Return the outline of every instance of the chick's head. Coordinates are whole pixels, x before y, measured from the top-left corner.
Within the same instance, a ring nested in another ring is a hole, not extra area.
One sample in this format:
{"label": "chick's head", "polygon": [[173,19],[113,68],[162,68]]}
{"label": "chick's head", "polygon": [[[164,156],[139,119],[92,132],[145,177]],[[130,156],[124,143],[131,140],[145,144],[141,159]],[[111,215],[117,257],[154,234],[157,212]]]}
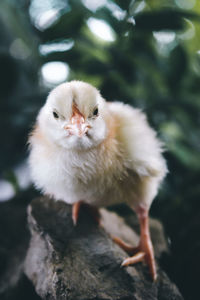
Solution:
{"label": "chick's head", "polygon": [[50,141],[59,146],[69,149],[88,149],[96,146],[102,142],[106,137],[107,130],[106,125],[107,112],[106,107],[106,103],[96,88],[86,83],[78,81],[71,81],[73,82],[64,83],[58,86],[50,92],[50,93],[45,104],[39,113],[38,120],[39,125],[43,133],[48,139]]}

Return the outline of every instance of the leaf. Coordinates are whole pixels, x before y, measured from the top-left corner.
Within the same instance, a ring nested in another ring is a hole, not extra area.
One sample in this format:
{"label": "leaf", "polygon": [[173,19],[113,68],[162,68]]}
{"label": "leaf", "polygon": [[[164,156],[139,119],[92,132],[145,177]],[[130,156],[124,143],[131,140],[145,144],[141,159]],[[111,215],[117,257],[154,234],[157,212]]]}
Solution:
{"label": "leaf", "polygon": [[187,11],[172,10],[168,10],[164,10],[145,12],[141,13],[134,17],[136,24],[135,26],[137,30],[138,29],[148,31],[170,30],[181,30],[185,28],[184,19],[182,18],[187,18],[196,20],[200,21],[200,16],[196,14],[187,12]]}
{"label": "leaf", "polygon": [[131,2],[130,0],[118,0],[114,1],[118,6],[124,10],[128,10],[129,6]]}

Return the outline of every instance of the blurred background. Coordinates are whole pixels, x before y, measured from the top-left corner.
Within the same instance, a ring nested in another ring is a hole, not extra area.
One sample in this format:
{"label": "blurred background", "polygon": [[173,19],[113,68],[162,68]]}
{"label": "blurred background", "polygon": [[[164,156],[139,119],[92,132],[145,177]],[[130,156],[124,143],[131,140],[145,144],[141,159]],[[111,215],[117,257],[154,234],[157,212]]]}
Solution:
{"label": "blurred background", "polygon": [[[166,144],[165,156],[168,162],[169,174],[151,210],[151,214],[163,222],[170,247],[170,255],[163,258],[162,265],[169,276],[178,286],[185,299],[197,299],[199,292],[200,264],[200,150],[200,28],[200,0],[116,0],[0,0],[0,7],[0,203],[1,215],[5,213],[5,203],[28,203],[37,193],[31,185],[27,163],[27,138],[39,109],[43,104],[50,89],[62,82],[74,79],[87,81],[97,87],[108,101],[118,100],[140,108],[147,114],[150,124],[157,130],[160,137]],[[0,231],[5,230],[4,222],[0,219]],[[8,213],[5,217],[9,220],[12,214]]]}

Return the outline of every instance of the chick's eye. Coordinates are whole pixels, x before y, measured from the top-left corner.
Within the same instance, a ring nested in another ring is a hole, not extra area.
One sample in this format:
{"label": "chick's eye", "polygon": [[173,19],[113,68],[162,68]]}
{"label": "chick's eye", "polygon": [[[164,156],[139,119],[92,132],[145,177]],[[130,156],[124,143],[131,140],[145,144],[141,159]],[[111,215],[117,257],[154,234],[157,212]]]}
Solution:
{"label": "chick's eye", "polygon": [[54,110],[53,114],[54,118],[58,119],[60,117],[58,115]]}
{"label": "chick's eye", "polygon": [[97,116],[98,114],[98,108],[96,108],[93,112],[93,116]]}

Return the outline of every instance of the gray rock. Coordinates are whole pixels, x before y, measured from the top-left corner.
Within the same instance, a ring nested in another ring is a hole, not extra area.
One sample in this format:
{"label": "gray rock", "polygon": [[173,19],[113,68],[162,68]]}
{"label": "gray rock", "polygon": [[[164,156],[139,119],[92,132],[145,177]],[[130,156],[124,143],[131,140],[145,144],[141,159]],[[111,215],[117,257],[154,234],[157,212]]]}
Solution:
{"label": "gray rock", "polygon": [[102,209],[102,226],[97,226],[87,210],[83,208],[81,211],[79,221],[76,227],[73,226],[71,216],[71,207],[63,202],[56,202],[48,198],[37,198],[31,204],[28,209],[28,221],[32,236],[25,263],[25,273],[32,282],[38,294],[42,299],[59,300],[112,300],[127,300],[140,299],[157,300],[183,299],[176,287],[168,278],[164,272],[158,267],[158,279],[156,283],[152,283],[148,273],[147,267],[140,264],[126,268],[121,268],[120,265],[123,259],[128,255],[116,245],[112,241],[109,234],[117,235],[127,239],[132,242],[136,242],[137,236],[135,232],[124,223],[123,219],[112,213]]}

